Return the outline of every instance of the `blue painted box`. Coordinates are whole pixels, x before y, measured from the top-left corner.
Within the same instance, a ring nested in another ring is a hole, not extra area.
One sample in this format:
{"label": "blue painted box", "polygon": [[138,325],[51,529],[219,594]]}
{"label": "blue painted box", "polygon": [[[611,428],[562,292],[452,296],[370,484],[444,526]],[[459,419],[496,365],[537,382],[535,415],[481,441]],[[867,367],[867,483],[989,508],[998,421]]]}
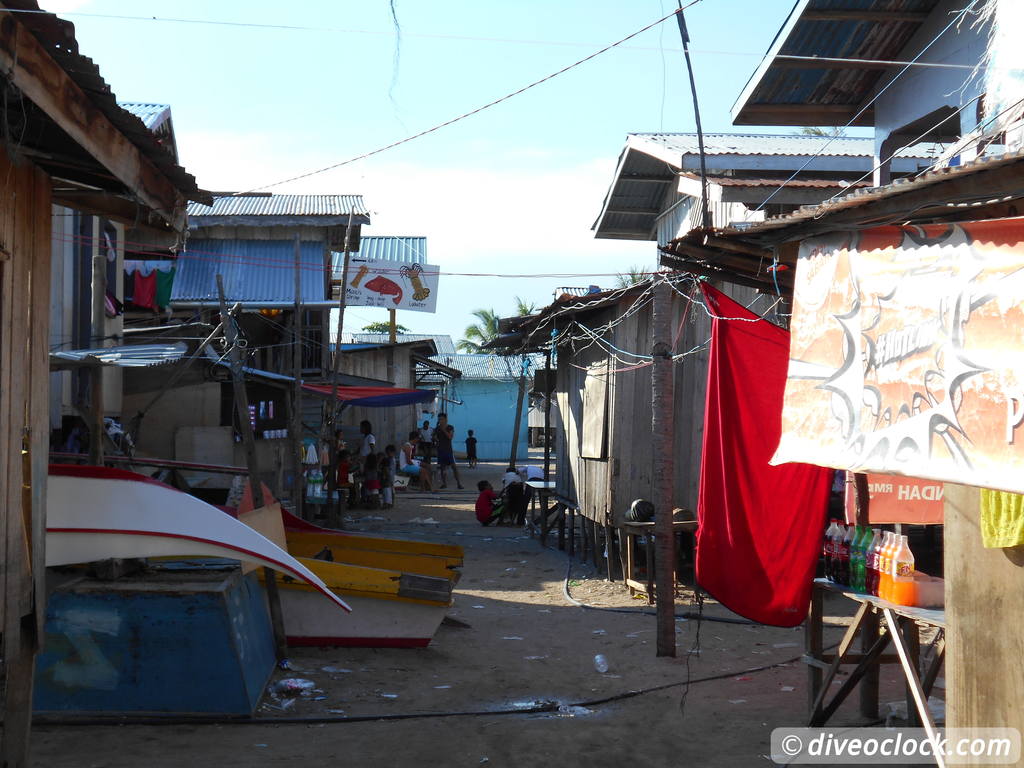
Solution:
{"label": "blue painted box", "polygon": [[254,574],[243,577],[239,570],[214,570],[156,571],[110,582],[78,577],[56,588],[48,598],[44,650],[38,655],[34,702],[36,712],[169,713],[252,713],[275,666],[273,635],[263,592]]}

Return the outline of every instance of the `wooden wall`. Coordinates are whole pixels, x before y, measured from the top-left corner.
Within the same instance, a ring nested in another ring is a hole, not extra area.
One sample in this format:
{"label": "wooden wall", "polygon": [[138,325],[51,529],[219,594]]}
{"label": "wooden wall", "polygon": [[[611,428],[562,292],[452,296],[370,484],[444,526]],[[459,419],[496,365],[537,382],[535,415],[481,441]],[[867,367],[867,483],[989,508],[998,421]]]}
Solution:
{"label": "wooden wall", "polygon": [[[630,368],[646,361],[620,352],[614,358],[601,345],[577,342],[575,351],[567,345],[558,349],[558,403],[561,419],[555,436],[559,459],[557,479],[560,491],[575,497],[584,515],[592,520],[618,525],[634,499],[651,497],[653,454],[651,444],[651,367]],[[675,404],[675,505],[696,510],[699,476],[711,320],[702,306],[674,293],[672,301],[673,333],[678,335],[674,353],[692,352],[674,364]],[[651,305],[625,317],[634,300],[630,296],[612,307],[576,314],[575,319],[592,329],[622,318],[604,337],[614,348],[639,355],[651,354]],[[581,458],[581,447],[585,382],[588,368],[608,360],[607,451],[604,460]],[[746,306],[759,295],[751,289],[727,286],[722,290]],[[766,296],[751,309],[772,305]]]}
{"label": "wooden wall", "polygon": [[946,484],[944,529],[947,637],[946,670],[946,723],[948,727],[1013,727],[1024,733],[1024,638],[1017,623],[1024,614],[1024,552],[1022,548],[986,549],[982,547],[980,531],[980,492],[978,488]]}
{"label": "wooden wall", "polygon": [[0,765],[25,765],[31,712],[33,661],[44,618],[45,512],[45,490],[48,458],[49,404],[48,350],[51,247],[51,187],[49,177],[26,161],[14,162],[0,147],[0,176],[3,180],[0,208],[0,542],[4,548],[0,556],[0,618],[3,635],[4,709],[4,736],[0,750]]}

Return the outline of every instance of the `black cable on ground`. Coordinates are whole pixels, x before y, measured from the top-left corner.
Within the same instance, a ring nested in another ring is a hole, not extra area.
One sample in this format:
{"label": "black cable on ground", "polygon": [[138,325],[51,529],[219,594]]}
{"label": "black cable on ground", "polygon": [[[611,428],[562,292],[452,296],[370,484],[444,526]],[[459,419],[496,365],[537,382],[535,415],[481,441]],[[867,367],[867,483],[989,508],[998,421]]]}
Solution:
{"label": "black cable on ground", "polygon": [[641,689],[627,691],[604,697],[576,702],[539,701],[532,706],[490,710],[477,710],[349,716],[335,716],[319,715],[261,718],[241,716],[236,717],[187,715],[174,714],[163,716],[153,715],[100,717],[96,716],[77,717],[37,715],[32,719],[35,726],[105,726],[144,725],[246,725],[333,724],[399,720],[541,714],[557,713],[562,706],[589,708],[686,685],[713,681],[780,668],[799,661],[801,657],[797,656],[780,662],[689,680],[678,681]]}

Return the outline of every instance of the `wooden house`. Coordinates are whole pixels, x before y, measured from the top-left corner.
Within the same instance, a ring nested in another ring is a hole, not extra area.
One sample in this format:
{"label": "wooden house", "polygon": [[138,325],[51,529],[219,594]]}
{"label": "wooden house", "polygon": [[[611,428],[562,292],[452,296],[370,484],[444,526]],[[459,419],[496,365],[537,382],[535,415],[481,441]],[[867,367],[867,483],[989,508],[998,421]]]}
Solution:
{"label": "wooden house", "polygon": [[54,203],[119,221],[139,221],[165,231],[183,231],[186,201],[208,199],[138,119],[120,107],[92,61],[79,53],[73,25],[40,11],[34,0],[5,0],[2,10],[17,10],[25,13],[0,12],[0,58],[6,95],[2,115],[5,141],[0,151],[0,166],[7,181],[0,207],[0,463],[0,532],[4,566],[0,584],[0,617],[3,639],[3,740],[0,744],[0,762],[9,766],[27,766],[35,655],[41,641],[45,604],[44,590],[46,489],[49,440],[49,327]]}

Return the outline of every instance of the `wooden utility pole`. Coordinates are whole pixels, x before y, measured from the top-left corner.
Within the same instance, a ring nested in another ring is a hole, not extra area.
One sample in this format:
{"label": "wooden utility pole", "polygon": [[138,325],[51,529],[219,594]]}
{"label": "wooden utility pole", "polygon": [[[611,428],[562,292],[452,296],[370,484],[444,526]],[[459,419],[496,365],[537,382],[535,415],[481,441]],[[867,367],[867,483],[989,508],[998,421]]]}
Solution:
{"label": "wooden utility pole", "polygon": [[303,518],[303,500],[304,492],[303,483],[302,398],[302,334],[301,279],[301,245],[300,236],[296,234],[294,244],[294,255],[295,261],[294,282],[293,339],[293,384],[291,418],[291,433],[293,448],[293,500],[294,512],[298,517]]}
{"label": "wooden utility pole", "polygon": [[[103,385],[104,373],[102,364],[97,363],[89,366],[91,400],[90,405],[89,465],[102,465],[104,458],[104,390]],[[96,347],[104,346],[106,317],[105,309],[107,261],[102,245],[97,245],[92,259],[91,310],[91,332],[92,344]]]}
{"label": "wooden utility pole", "polygon": [[389,344],[397,344],[397,310],[394,308],[389,308]]}
{"label": "wooden utility pole", "polygon": [[[241,356],[237,340],[237,329],[233,317],[229,314],[226,302],[222,274],[216,275],[221,315],[221,324],[224,328],[227,350],[231,368],[234,398],[241,436],[248,469],[254,507],[258,509],[266,505],[259,473],[254,432],[250,418],[248,398],[243,377]],[[277,658],[279,662],[287,658],[287,647],[280,601],[277,589],[276,572],[265,566],[263,570]]]}
{"label": "wooden utility pole", "polygon": [[520,370],[518,394],[512,438],[509,466],[516,466],[520,428],[523,406],[527,385],[526,377],[525,352],[520,361]]}
{"label": "wooden utility pole", "polygon": [[652,446],[654,458],[652,497],[655,508],[655,546],[657,637],[657,656],[676,656],[674,604],[674,592],[675,540],[673,526],[674,482],[674,390],[670,316],[671,310],[671,288],[663,276],[654,288],[652,319]]}
{"label": "wooden utility pole", "polygon": [[[338,382],[340,371],[341,347],[342,332],[346,305],[346,291],[351,249],[351,239],[354,213],[350,211],[343,244],[343,264],[339,289],[338,308],[339,314],[334,346],[331,375],[331,396],[326,408],[328,418],[324,419],[322,431],[329,444],[328,489],[328,509],[336,510],[336,514],[331,514],[333,527],[341,527],[341,500],[339,496],[335,507],[335,493],[337,489],[338,446],[336,437],[338,413]],[[327,349],[330,350],[330,325],[328,317],[328,342]]]}

